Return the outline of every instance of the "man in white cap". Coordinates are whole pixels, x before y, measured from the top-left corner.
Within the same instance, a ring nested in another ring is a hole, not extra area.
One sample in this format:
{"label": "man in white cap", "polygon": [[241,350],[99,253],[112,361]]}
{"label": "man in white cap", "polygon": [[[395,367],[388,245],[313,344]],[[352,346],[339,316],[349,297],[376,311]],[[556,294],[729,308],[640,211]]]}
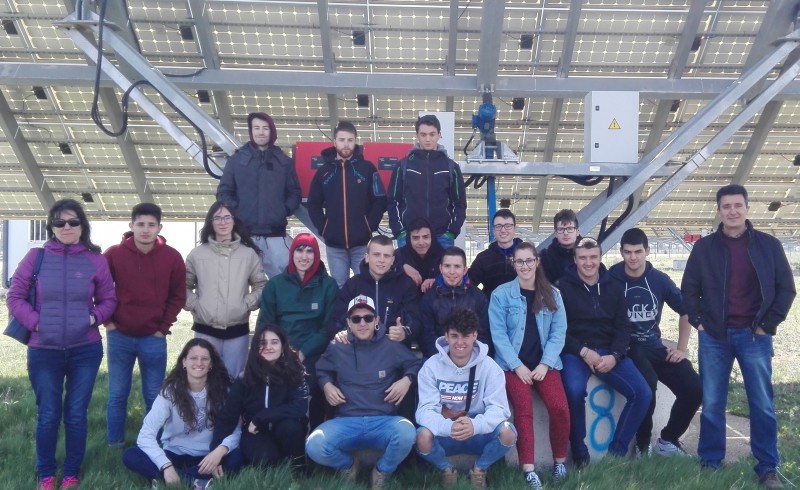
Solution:
{"label": "man in white cap", "polygon": [[323,423],[310,434],[306,442],[306,451],[309,457],[319,464],[341,470],[350,481],[355,481],[358,471],[358,461],[351,453],[364,449],[384,450],[372,473],[372,488],[383,488],[386,479],[409,453],[415,440],[415,426],[407,419],[397,415],[398,407],[415,381],[422,362],[402,343],[389,340],[384,327],[378,324],[374,300],[366,295],[358,295],[349,302],[347,312],[348,344],[332,342],[316,364],[318,381],[328,401],[336,410],[336,417]]}

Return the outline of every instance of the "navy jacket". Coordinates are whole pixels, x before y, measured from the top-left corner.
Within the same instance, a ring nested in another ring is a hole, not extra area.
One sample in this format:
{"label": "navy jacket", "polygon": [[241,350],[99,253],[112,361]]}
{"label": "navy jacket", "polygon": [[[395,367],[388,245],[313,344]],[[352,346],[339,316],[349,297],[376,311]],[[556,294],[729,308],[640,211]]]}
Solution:
{"label": "navy jacket", "polygon": [[403,265],[409,265],[419,272],[423,280],[437,278],[439,274],[439,266],[445,251],[435,238],[436,237],[432,237],[430,248],[424,257],[420,257],[412,247],[410,241],[395,251],[395,261],[394,265],[396,269],[403,271]]}
{"label": "navy jacket", "polygon": [[635,343],[661,346],[661,337],[660,322],[665,302],[680,316],[685,314],[680,290],[668,275],[654,268],[650,262],[646,263],[644,275],[634,279],[625,274],[624,261],[616,264],[609,269],[609,275],[622,285],[626,302],[627,316],[633,327],[631,342]]}
{"label": "navy jacket", "polygon": [[366,245],[369,241],[373,232],[378,229],[386,209],[386,193],[381,178],[372,162],[364,160],[361,145],[356,145],[352,157],[344,163],[339,159],[334,146],[323,150],[321,154],[325,161],[324,165],[316,171],[310,187],[307,203],[308,212],[312,222],[326,245],[338,248],[348,248]]}
{"label": "navy jacket", "polygon": [[487,249],[479,253],[475,258],[469,269],[469,275],[471,283],[476,286],[483,285],[482,291],[488,300],[495,289],[502,284],[511,281],[517,277],[516,272],[512,263],[514,248],[523,241],[519,238],[514,238],[512,246],[506,251],[500,248],[496,241],[491,243]]}
{"label": "navy jacket", "polygon": [[[548,247],[540,252],[541,264],[546,276],[551,283],[555,284],[568,268],[574,265],[574,249],[569,249],[565,248],[554,238]],[[579,235],[576,239],[576,244],[581,238]]]}
{"label": "navy jacket", "polygon": [[389,186],[388,197],[389,224],[395,237],[406,231],[406,227],[416,218],[425,218],[431,225],[431,231],[435,237],[448,232],[458,236],[465,219],[467,203],[463,177],[459,166],[447,156],[441,144],[438,150],[427,151],[416,146],[394,169]]}
{"label": "navy jacket", "polygon": [[558,284],[564,303],[567,320],[566,340],[563,352],[578,355],[583,346],[593,349],[602,348],[624,357],[629,346],[631,326],[628,320],[624,295],[620,284],[611,277],[601,263],[599,281],[590,287],[578,277],[576,266],[573,264],[561,277]]}
{"label": "navy jacket", "polygon": [[[726,340],[727,322],[727,293],[730,277],[730,259],[722,235],[722,224],[717,231],[703,238],[695,244],[689,256],[681,285],[684,303],[690,323],[696,327],[702,324],[705,331],[718,340]],[[746,223],[749,256],[757,275],[762,301],[751,328],[761,327],[767,334],[774,335],[778,325],[786,318],[796,294],[792,271],[779,239],[754,229],[748,219]]]}
{"label": "navy jacket", "polygon": [[301,203],[301,191],[294,162],[277,147],[273,146],[262,152],[248,142],[228,159],[217,189],[217,198],[233,206],[239,217],[250,229],[252,235],[261,235],[284,236],[287,224],[287,216],[292,215]]}

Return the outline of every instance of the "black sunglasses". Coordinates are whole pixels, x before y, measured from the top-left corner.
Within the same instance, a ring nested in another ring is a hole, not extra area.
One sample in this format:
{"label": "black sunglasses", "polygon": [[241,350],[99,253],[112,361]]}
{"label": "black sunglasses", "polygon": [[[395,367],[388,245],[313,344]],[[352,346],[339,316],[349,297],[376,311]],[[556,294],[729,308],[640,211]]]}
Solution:
{"label": "black sunglasses", "polygon": [[61,219],[53,219],[51,222],[51,226],[57,228],[63,228],[67,224],[74,228],[75,227],[81,226],[81,220],[78,218],[72,218],[67,220]]}
{"label": "black sunglasses", "polygon": [[353,315],[349,317],[350,321],[354,324],[359,324],[362,320],[366,322],[366,323],[370,323],[375,319],[375,315],[371,314],[366,314],[368,315]]}

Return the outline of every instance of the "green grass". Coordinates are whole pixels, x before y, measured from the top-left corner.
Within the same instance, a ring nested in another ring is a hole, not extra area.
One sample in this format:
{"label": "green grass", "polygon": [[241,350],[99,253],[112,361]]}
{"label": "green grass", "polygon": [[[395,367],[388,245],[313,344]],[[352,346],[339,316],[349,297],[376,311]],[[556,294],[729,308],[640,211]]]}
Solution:
{"label": "green grass", "polygon": [[[749,457],[713,473],[701,470],[693,458],[655,458],[631,461],[608,458],[580,471],[571,471],[568,480],[557,486],[553,484],[546,468],[539,472],[546,488],[631,490],[650,489],[758,489],[752,468],[754,461]],[[35,487],[34,462],[35,400],[26,374],[26,349],[14,341],[2,336],[0,346],[0,483],[1,489],[27,489]],[[775,338],[774,382],[780,434],[781,472],[793,485],[800,486],[800,370],[797,365],[800,354],[800,306],[796,305]],[[149,489],[149,484],[124,468],[121,462],[121,449],[108,448],[106,444],[105,408],[108,380],[104,361],[99,374],[89,413],[89,433],[87,453],[83,467],[82,489]],[[369,488],[369,471],[364,469],[357,485],[345,483],[334,472],[317,468],[308,475],[293,474],[286,466],[269,470],[246,469],[235,476],[218,482],[214,487],[221,490],[280,489],[329,489],[346,490]],[[439,488],[439,474],[422,464],[418,467],[401,468],[387,488],[395,490]],[[519,469],[496,465],[489,472],[490,487],[505,489],[526,489]],[[137,375],[130,400],[126,439],[128,445],[134,444],[144,413]],[[183,343],[192,337],[190,317],[184,312],[169,339],[170,363],[174,362]],[[740,416],[748,416],[740,375],[735,368],[729,395],[729,411]],[[677,317],[667,309],[664,320],[666,338],[677,339]],[[661,256],[653,260],[679,283],[680,272],[671,271],[672,258]],[[696,336],[692,335],[690,358],[696,361]],[[462,476],[456,489],[470,489],[467,477]],[[6,325],[6,308],[0,308],[0,324]],[[59,462],[63,460],[63,430],[58,453]],[[618,258],[608,257],[612,263]]]}

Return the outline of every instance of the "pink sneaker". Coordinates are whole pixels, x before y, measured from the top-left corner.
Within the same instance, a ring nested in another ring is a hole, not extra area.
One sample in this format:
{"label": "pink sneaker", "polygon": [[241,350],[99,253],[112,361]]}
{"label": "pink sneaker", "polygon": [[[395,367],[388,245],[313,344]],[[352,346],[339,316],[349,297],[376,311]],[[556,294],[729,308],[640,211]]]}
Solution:
{"label": "pink sneaker", "polygon": [[69,489],[77,489],[79,485],[79,478],[76,476],[66,476],[62,478],[61,487],[62,490]]}
{"label": "pink sneaker", "polygon": [[37,490],[56,490],[56,481],[54,476],[50,476],[39,479],[37,487]]}

